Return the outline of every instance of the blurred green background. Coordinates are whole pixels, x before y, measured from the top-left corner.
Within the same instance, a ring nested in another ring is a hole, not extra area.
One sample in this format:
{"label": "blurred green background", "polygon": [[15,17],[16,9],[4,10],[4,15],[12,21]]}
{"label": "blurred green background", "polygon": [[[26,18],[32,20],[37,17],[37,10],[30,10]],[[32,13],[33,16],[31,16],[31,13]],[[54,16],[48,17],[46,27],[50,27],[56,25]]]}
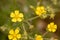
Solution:
{"label": "blurred green background", "polygon": [[[34,20],[28,22],[33,25],[34,25],[34,28],[33,29],[29,29],[29,26],[26,22],[25,25],[26,29],[30,36],[34,37],[35,34],[39,34],[42,33],[43,34],[46,30],[45,29],[47,24],[53,21],[58,25],[58,29],[57,29],[56,33],[51,33],[54,35],[51,37],[55,37],[59,39],[60,37],[60,0],[55,1],[57,0],[0,0],[0,40],[8,40],[8,33],[9,29],[13,28],[14,30],[17,26],[20,27],[21,31],[21,33],[23,33],[22,30],[23,31],[22,27],[22,23],[15,23],[11,22],[10,14],[12,11],[19,10],[19,11],[24,13],[25,19],[26,20],[34,17],[37,16],[32,13],[34,13],[33,10],[28,6],[33,5],[35,8],[40,1],[40,5],[44,5],[46,7],[50,5],[55,11],[54,11],[56,15],[54,19],[55,20],[47,18],[45,19],[38,18]],[[48,37],[52,34],[47,34],[47,38]],[[36,25],[44,25],[41,27]],[[27,40],[29,40],[28,38]]]}

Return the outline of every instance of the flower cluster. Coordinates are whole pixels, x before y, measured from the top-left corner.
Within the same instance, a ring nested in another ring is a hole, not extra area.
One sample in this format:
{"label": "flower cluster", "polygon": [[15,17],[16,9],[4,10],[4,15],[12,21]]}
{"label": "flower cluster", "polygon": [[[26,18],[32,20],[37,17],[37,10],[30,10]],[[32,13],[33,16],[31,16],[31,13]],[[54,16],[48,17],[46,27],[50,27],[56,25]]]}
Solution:
{"label": "flower cluster", "polygon": [[[24,20],[24,16],[23,13],[20,13],[19,10],[15,10],[14,12],[11,12],[10,17],[11,17],[11,21],[14,22],[20,22]],[[44,6],[37,6],[35,9],[32,5],[31,8],[33,8],[36,15],[43,18],[46,18],[47,16],[47,14],[46,16],[47,12]],[[12,28],[9,32],[9,35],[8,36],[9,40],[21,40],[19,39],[23,36],[19,33],[19,29],[17,27],[14,31]],[[47,25],[47,30],[50,32],[56,32],[57,29],[57,25],[55,24],[53,23],[55,22],[51,22],[51,23]],[[35,35],[35,40],[44,40],[42,36],[40,35]],[[24,32],[24,38],[25,36],[28,37],[26,36],[28,33],[26,31],[24,27],[23,26]],[[50,18],[54,18],[55,16],[55,14],[51,13],[50,16]],[[28,22],[29,26],[30,25],[29,29],[35,28],[34,27],[34,26],[29,24]],[[33,19],[35,18],[30,18]]]}

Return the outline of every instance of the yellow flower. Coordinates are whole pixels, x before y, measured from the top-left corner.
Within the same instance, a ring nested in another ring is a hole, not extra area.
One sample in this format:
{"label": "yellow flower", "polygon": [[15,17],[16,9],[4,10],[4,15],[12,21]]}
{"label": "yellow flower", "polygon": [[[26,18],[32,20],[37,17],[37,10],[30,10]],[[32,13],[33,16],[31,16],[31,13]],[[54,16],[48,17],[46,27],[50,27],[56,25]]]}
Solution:
{"label": "yellow flower", "polygon": [[41,16],[42,14],[46,14],[46,11],[44,6],[37,6],[35,11],[36,15]]}
{"label": "yellow flower", "polygon": [[12,18],[12,22],[18,22],[16,21],[21,22],[24,18],[22,17],[24,17],[23,13],[19,13],[18,9],[17,11],[16,9],[15,12],[11,12],[10,17]]}
{"label": "yellow flower", "polygon": [[43,40],[42,36],[40,35],[36,35],[35,40]]}
{"label": "yellow flower", "polygon": [[21,38],[21,34],[19,34],[19,29],[17,29],[19,28],[15,29],[15,32],[12,28],[9,32],[9,35],[8,36],[9,40],[16,40]]}
{"label": "yellow flower", "polygon": [[47,30],[51,32],[55,32],[57,30],[57,26],[58,25],[54,24],[54,22],[51,22],[49,25],[48,23]]}

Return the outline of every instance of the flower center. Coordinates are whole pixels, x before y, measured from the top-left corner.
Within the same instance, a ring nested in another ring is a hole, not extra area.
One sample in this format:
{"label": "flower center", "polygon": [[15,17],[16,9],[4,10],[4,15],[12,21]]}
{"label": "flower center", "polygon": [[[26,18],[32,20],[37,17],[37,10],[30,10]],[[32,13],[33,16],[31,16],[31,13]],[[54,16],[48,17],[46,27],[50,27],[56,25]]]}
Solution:
{"label": "flower center", "polygon": [[15,34],[13,34],[13,36],[15,39],[17,35]]}
{"label": "flower center", "polygon": [[53,24],[53,28],[51,24],[51,26],[51,30],[55,29],[54,26]]}
{"label": "flower center", "polygon": [[18,19],[19,17],[19,15],[15,15],[15,18]]}

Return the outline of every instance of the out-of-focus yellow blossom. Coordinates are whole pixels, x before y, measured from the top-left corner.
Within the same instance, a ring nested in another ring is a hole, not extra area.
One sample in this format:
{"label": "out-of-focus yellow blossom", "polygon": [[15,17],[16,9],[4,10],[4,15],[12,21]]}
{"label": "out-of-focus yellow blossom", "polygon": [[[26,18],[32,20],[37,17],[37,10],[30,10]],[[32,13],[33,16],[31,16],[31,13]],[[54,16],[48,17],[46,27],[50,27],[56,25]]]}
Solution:
{"label": "out-of-focus yellow blossom", "polygon": [[54,19],[55,15],[56,14],[52,13],[50,14],[50,18]]}
{"label": "out-of-focus yellow blossom", "polygon": [[12,28],[9,32],[9,35],[8,36],[9,40],[17,40],[21,38],[21,34],[19,34],[19,29],[18,28],[14,30]]}
{"label": "out-of-focus yellow blossom", "polygon": [[15,12],[11,12],[10,17],[12,18],[12,22],[18,22],[16,21],[21,22],[24,18],[22,17],[24,17],[23,13],[19,13],[18,9],[17,11],[16,9]]}
{"label": "out-of-focus yellow blossom", "polygon": [[49,32],[55,32],[57,30],[57,26],[58,25],[54,24],[54,22],[50,22],[52,23],[48,24],[47,29]]}
{"label": "out-of-focus yellow blossom", "polygon": [[46,10],[44,6],[37,6],[35,10],[36,15],[41,16],[42,14],[46,14]]}
{"label": "out-of-focus yellow blossom", "polygon": [[36,40],[43,40],[43,37],[40,35],[34,35],[36,36],[35,39]]}

